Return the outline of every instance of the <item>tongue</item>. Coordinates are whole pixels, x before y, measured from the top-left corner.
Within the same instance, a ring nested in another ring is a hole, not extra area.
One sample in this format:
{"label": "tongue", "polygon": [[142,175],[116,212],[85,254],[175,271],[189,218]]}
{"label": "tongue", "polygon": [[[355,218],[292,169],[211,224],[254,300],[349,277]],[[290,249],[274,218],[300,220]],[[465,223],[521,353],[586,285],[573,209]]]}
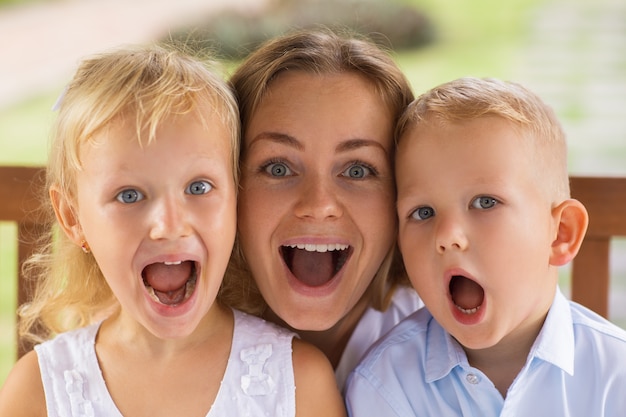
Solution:
{"label": "tongue", "polygon": [[296,249],[293,254],[292,265],[292,272],[298,280],[306,285],[313,287],[321,286],[329,281],[334,276],[333,256],[332,251],[324,252],[311,252],[300,249]]}
{"label": "tongue", "polygon": [[461,276],[454,276],[450,283],[450,291],[453,302],[458,306],[464,309],[472,309],[481,305],[484,297],[484,291],[481,286],[474,281]]}
{"label": "tongue", "polygon": [[189,260],[177,265],[166,265],[162,263],[157,263],[149,265],[144,269],[143,277],[145,281],[154,291],[159,300],[164,304],[170,305],[180,303],[184,299],[186,288],[186,284],[190,276],[192,269],[192,264]]}

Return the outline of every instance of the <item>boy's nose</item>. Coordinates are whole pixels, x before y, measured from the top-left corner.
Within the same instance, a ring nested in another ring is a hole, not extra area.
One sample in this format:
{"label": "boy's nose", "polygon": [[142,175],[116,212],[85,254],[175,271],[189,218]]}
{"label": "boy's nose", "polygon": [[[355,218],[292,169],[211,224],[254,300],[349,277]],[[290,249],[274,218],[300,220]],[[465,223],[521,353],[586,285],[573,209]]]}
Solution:
{"label": "boy's nose", "polygon": [[326,180],[316,176],[304,180],[302,186],[298,192],[298,200],[294,212],[297,217],[315,219],[321,220],[329,218],[337,218],[342,216],[343,212],[343,208],[339,198],[338,192],[334,188],[331,180]]}
{"label": "boy's nose", "polygon": [[454,250],[463,251],[467,249],[468,245],[468,240],[464,228],[460,222],[456,220],[448,218],[449,219],[440,219],[437,229],[436,242],[436,246],[438,253],[442,254]]}
{"label": "boy's nose", "polygon": [[188,221],[187,212],[184,205],[184,201],[171,197],[166,197],[154,205],[152,212],[150,214],[151,220],[150,238],[154,240],[165,239],[175,239],[181,237],[188,236],[191,232],[190,222]]}

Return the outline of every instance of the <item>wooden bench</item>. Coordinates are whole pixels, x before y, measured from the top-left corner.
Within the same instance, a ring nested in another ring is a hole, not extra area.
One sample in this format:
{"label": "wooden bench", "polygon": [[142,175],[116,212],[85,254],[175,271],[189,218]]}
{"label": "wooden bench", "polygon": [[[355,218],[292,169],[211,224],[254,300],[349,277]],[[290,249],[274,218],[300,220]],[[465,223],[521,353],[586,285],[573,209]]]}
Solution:
{"label": "wooden bench", "polygon": [[[592,309],[604,317],[608,317],[609,289],[610,277],[609,258],[611,239],[616,236],[626,236],[626,177],[582,177],[572,176],[571,180],[572,196],[585,204],[590,216],[589,228],[580,251],[572,265],[572,299]],[[43,182],[45,169],[36,167],[0,167],[0,221],[9,221],[17,223],[18,235],[18,267],[29,256],[33,249],[32,242],[32,233],[42,226],[33,215],[38,206],[36,191]],[[18,290],[16,296],[19,305],[28,300],[31,288],[18,269]],[[18,344],[18,357],[32,347]]]}

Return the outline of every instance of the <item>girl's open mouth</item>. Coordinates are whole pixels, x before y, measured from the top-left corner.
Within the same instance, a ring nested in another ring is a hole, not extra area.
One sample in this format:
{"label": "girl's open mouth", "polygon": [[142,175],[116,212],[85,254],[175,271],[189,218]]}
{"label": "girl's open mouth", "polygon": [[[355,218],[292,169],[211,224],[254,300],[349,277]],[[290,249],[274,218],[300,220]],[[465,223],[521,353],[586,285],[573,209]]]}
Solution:
{"label": "girl's open mouth", "polygon": [[196,287],[197,275],[197,264],[193,261],[180,261],[176,262],[172,262],[154,263],[146,266],[142,272],[143,282],[149,294],[153,300],[167,306],[176,306],[186,301],[193,293]]}
{"label": "girl's open mouth", "polygon": [[352,252],[352,248],[348,245],[342,244],[325,244],[321,245],[309,244],[294,244],[292,245],[281,246],[280,251],[285,263],[295,278],[300,282],[309,287],[319,287],[331,281],[343,267]]}

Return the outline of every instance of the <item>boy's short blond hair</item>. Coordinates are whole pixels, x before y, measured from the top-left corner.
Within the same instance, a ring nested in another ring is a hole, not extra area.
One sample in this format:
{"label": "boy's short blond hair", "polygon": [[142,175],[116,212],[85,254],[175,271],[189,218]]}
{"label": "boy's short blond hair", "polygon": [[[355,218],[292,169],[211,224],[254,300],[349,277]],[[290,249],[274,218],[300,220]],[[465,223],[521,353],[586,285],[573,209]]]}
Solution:
{"label": "boy's short blond hair", "polygon": [[553,185],[546,188],[550,199],[557,202],[570,197],[567,163],[567,147],[564,131],[552,108],[545,103],[539,96],[519,84],[490,78],[476,78],[466,77],[442,84],[426,92],[410,104],[398,122],[395,135],[397,144],[405,140],[406,133],[418,128],[424,124],[441,124],[458,123],[488,116],[501,117],[511,122],[526,140],[520,144],[520,149],[530,149],[530,156],[536,163],[536,172],[542,183]]}

